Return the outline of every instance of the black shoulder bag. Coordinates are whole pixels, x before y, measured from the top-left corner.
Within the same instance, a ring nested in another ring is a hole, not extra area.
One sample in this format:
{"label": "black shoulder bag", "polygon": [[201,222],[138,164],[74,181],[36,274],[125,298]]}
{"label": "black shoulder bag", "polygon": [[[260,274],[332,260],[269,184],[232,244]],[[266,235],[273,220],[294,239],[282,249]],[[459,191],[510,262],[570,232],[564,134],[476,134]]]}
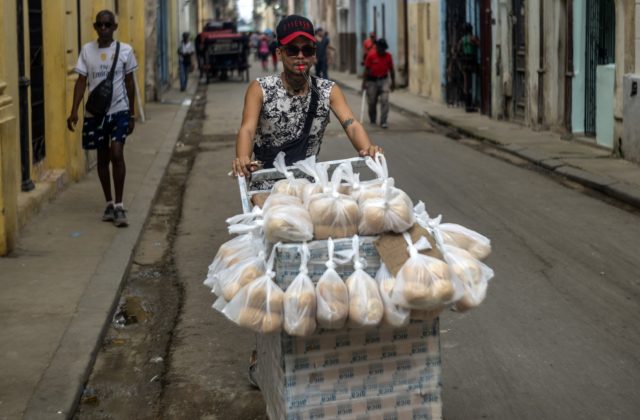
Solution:
{"label": "black shoulder bag", "polygon": [[319,97],[317,85],[315,77],[311,77],[312,81],[311,92],[311,96],[308,110],[302,131],[299,137],[295,140],[280,147],[275,147],[266,144],[260,147],[256,146],[254,149],[255,158],[263,162],[265,168],[273,168],[273,162],[277,154],[281,151],[285,152],[285,162],[288,167],[298,161],[305,159],[309,141],[309,137],[312,124],[317,112]]}
{"label": "black shoulder bag", "polygon": [[118,62],[120,46],[120,42],[116,42],[116,50],[113,62],[109,73],[106,79],[99,83],[90,93],[86,105],[86,110],[95,117],[104,117],[108,112],[111,105],[113,92],[113,81],[116,67]]}

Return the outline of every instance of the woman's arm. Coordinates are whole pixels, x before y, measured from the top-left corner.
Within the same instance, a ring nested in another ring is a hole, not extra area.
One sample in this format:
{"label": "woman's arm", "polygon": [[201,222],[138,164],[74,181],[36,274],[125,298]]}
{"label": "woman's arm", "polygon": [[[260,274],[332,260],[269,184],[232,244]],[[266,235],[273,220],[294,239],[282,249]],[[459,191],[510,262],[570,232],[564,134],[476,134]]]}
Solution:
{"label": "woman's arm", "polygon": [[234,175],[249,176],[255,168],[251,164],[251,159],[253,148],[253,143],[258,123],[263,101],[263,92],[258,82],[254,80],[249,86],[245,95],[242,122],[236,138],[236,157],[232,163],[232,170]]}
{"label": "woman's arm", "polygon": [[342,91],[337,84],[334,84],[330,96],[330,105],[331,109],[340,122],[354,148],[360,156],[374,156],[376,152],[382,153],[382,149],[378,146],[373,145],[361,123],[356,120],[346,100]]}

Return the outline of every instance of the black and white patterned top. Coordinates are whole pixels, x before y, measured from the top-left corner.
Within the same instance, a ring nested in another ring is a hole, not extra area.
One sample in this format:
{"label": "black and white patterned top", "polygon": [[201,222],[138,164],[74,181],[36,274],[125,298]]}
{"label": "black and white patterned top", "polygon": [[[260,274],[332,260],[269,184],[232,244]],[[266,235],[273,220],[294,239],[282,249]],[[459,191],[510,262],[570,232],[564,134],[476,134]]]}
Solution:
{"label": "black and white patterned top", "polygon": [[[292,96],[287,91],[279,74],[256,79],[263,90],[263,103],[254,142],[254,152],[256,147],[280,148],[288,143],[293,142],[299,138],[303,129],[311,97],[310,90],[305,96]],[[325,129],[330,120],[330,94],[334,85],[333,81],[315,77],[315,83],[319,92],[319,96],[316,114],[311,126],[306,153],[306,157],[319,154]],[[270,188],[269,183],[251,183],[250,188],[265,190]]]}

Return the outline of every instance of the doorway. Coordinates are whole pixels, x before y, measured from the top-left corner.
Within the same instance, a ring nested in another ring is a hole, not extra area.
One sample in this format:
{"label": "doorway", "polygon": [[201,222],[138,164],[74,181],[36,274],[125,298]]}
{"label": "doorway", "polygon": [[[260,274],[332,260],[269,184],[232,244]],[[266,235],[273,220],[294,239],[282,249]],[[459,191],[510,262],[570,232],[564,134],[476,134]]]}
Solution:
{"label": "doorway", "polygon": [[29,45],[31,88],[31,128],[32,150],[32,158],[34,164],[40,162],[44,159],[46,154],[45,145],[45,109],[44,86],[43,32],[42,11],[42,0],[28,0],[29,27]]}
{"label": "doorway", "polygon": [[586,34],[585,89],[585,135],[596,136],[597,102],[597,70],[598,66],[615,63],[615,7],[614,0],[586,0]]}

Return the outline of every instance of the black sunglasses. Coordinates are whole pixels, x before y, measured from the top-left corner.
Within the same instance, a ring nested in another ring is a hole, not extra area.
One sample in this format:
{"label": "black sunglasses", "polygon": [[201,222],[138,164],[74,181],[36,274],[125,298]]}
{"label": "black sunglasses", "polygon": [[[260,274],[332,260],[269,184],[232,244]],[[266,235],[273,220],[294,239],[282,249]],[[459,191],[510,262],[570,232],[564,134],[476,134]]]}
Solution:
{"label": "black sunglasses", "polygon": [[301,50],[304,57],[310,57],[315,55],[316,51],[316,47],[311,45],[305,45],[301,47],[296,46],[292,45],[286,45],[282,47],[284,51],[287,56],[292,57],[298,56]]}
{"label": "black sunglasses", "polygon": [[109,29],[113,26],[113,23],[111,22],[95,22],[94,25],[95,28],[98,28],[103,27]]}

